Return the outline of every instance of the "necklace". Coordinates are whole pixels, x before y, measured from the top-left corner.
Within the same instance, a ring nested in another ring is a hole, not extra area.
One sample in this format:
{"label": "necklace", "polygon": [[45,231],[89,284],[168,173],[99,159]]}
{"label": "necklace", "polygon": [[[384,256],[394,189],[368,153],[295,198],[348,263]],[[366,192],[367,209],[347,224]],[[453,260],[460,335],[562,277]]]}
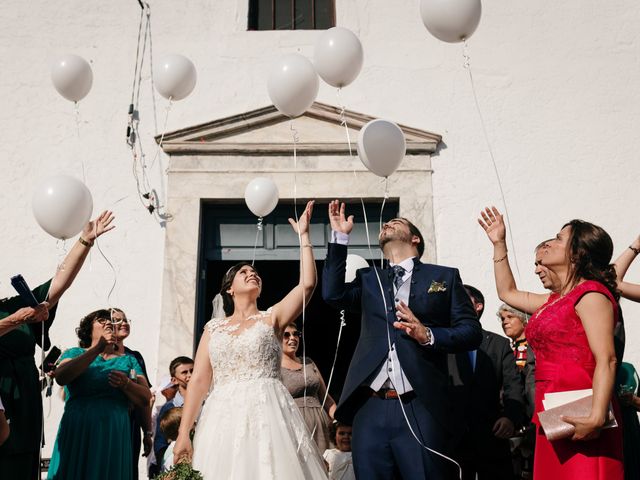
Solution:
{"label": "necklace", "polygon": [[535,312],[535,316],[537,317],[548,308],[554,305],[567,296],[573,290],[570,290],[570,291],[563,295],[559,295],[555,300],[542,306],[539,310]]}

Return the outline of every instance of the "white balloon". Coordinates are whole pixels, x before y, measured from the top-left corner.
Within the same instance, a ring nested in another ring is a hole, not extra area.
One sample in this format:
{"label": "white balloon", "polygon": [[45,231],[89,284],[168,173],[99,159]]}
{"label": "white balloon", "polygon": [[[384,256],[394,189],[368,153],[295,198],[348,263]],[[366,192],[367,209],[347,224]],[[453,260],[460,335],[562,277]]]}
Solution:
{"label": "white balloon", "polygon": [[481,5],[481,0],[421,0],[420,9],[422,20],[429,32],[437,38],[445,42],[454,43],[460,42],[470,37],[475,31],[480,21],[482,8]]}
{"label": "white balloon", "polygon": [[346,259],[346,263],[345,282],[348,283],[353,281],[356,277],[356,271],[360,269],[369,267],[367,260],[360,256],[355,254],[348,254]]}
{"label": "white balloon", "polygon": [[302,115],[313,103],[317,97],[319,86],[318,76],[311,62],[305,57],[296,53],[282,56],[271,70],[267,84],[268,93],[273,104],[282,113],[292,118]]}
{"label": "white balloon", "polygon": [[360,40],[352,31],[341,27],[333,27],[324,32],[315,46],[314,59],[314,65],[319,75],[326,83],[339,88],[346,86],[353,82],[360,72],[363,62],[363,49]]}
{"label": "white balloon", "polygon": [[406,153],[406,143],[404,135],[399,126],[389,120],[377,119],[369,122],[363,126],[359,133],[357,147],[358,154],[363,164],[373,173],[382,177],[387,177],[393,173],[398,168]]}
{"label": "white balloon", "polygon": [[245,190],[245,202],[253,214],[259,217],[263,217],[271,213],[278,203],[279,195],[277,187],[270,178],[259,177],[252,180],[247,186]]}
{"label": "white balloon", "polygon": [[57,59],[53,64],[51,70],[51,79],[54,86],[60,95],[69,100],[74,102],[78,102],[86,96],[92,87],[93,77],[92,70],[88,62],[81,57],[73,54],[68,54]]}
{"label": "white balloon", "polygon": [[32,200],[32,209],[35,219],[42,229],[54,237],[63,240],[71,238],[80,232],[90,219],[93,207],[92,195],[84,183],[73,177],[61,175],[47,178],[35,190]]}
{"label": "white balloon", "polygon": [[184,56],[177,54],[171,54],[163,57],[154,68],[154,83],[156,90],[164,97],[176,101],[186,98],[193,90],[196,84],[197,78],[197,73],[193,62]]}

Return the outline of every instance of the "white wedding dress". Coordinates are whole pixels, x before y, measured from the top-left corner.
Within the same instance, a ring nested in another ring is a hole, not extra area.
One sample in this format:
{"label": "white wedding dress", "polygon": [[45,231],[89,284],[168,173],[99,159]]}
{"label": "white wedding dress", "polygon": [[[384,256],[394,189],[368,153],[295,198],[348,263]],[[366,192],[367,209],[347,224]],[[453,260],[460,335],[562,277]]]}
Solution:
{"label": "white wedding dress", "polygon": [[193,468],[199,470],[206,480],[292,480],[327,479],[323,461],[291,396],[280,380],[281,346],[270,323],[270,314],[265,312],[241,325],[229,325],[227,319],[213,319],[205,325],[210,334],[209,351],[213,372],[213,387],[203,407],[194,436]]}

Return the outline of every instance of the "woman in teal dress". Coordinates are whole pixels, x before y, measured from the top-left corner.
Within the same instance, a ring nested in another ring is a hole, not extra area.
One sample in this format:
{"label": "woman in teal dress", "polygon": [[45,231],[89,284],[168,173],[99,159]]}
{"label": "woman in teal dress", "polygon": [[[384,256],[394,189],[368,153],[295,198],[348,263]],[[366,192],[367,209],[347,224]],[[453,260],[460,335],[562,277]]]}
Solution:
{"label": "woman in teal dress", "polygon": [[81,348],[72,348],[64,352],[55,373],[57,383],[66,386],[67,398],[49,469],[48,480],[130,480],[133,475],[131,437],[129,414],[130,404],[142,407],[148,405],[151,394],[137,359],[117,349],[110,310],[103,309],[91,313],[82,319],[77,330]]}
{"label": "woman in teal dress", "polygon": [[48,332],[54,320],[58,301],[71,285],[82,266],[96,238],[115,227],[111,224],[114,217],[110,211],[105,211],[94,220],[87,223],[77,242],[75,242],[53,278],[31,291],[40,304],[35,308],[28,307],[20,296],[0,300],[0,393],[5,409],[5,414],[11,425],[11,432],[6,442],[0,446],[0,479],[30,480],[40,479],[39,457],[42,434],[42,405],[39,373],[35,361],[36,344],[40,345],[44,337],[44,348],[48,349],[50,344]]}

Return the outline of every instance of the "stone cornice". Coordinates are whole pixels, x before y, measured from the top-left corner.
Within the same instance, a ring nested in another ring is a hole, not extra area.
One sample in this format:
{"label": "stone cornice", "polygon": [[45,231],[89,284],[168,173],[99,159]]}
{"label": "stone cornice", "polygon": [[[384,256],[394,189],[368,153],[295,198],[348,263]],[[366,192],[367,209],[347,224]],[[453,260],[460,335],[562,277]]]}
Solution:
{"label": "stone cornice", "polygon": [[[166,133],[163,138],[162,147],[165,153],[173,155],[230,155],[263,156],[285,155],[293,153],[293,142],[275,142],[253,141],[245,135],[249,132],[268,127],[279,123],[288,122],[289,118],[282,114],[273,106],[269,106],[241,114]],[[350,130],[359,131],[361,127],[375,118],[361,113],[341,109],[330,105],[315,102],[302,117],[308,119],[331,124],[342,127],[345,119]],[[399,125],[407,139],[407,155],[432,154],[442,139],[440,135],[406,126]],[[349,155],[349,146],[347,142],[312,142],[297,142],[296,149],[297,153],[307,156],[328,155]],[[354,154],[356,140],[354,136],[351,147]],[[242,140],[233,138],[244,134]],[[159,142],[161,134],[154,138]]]}

